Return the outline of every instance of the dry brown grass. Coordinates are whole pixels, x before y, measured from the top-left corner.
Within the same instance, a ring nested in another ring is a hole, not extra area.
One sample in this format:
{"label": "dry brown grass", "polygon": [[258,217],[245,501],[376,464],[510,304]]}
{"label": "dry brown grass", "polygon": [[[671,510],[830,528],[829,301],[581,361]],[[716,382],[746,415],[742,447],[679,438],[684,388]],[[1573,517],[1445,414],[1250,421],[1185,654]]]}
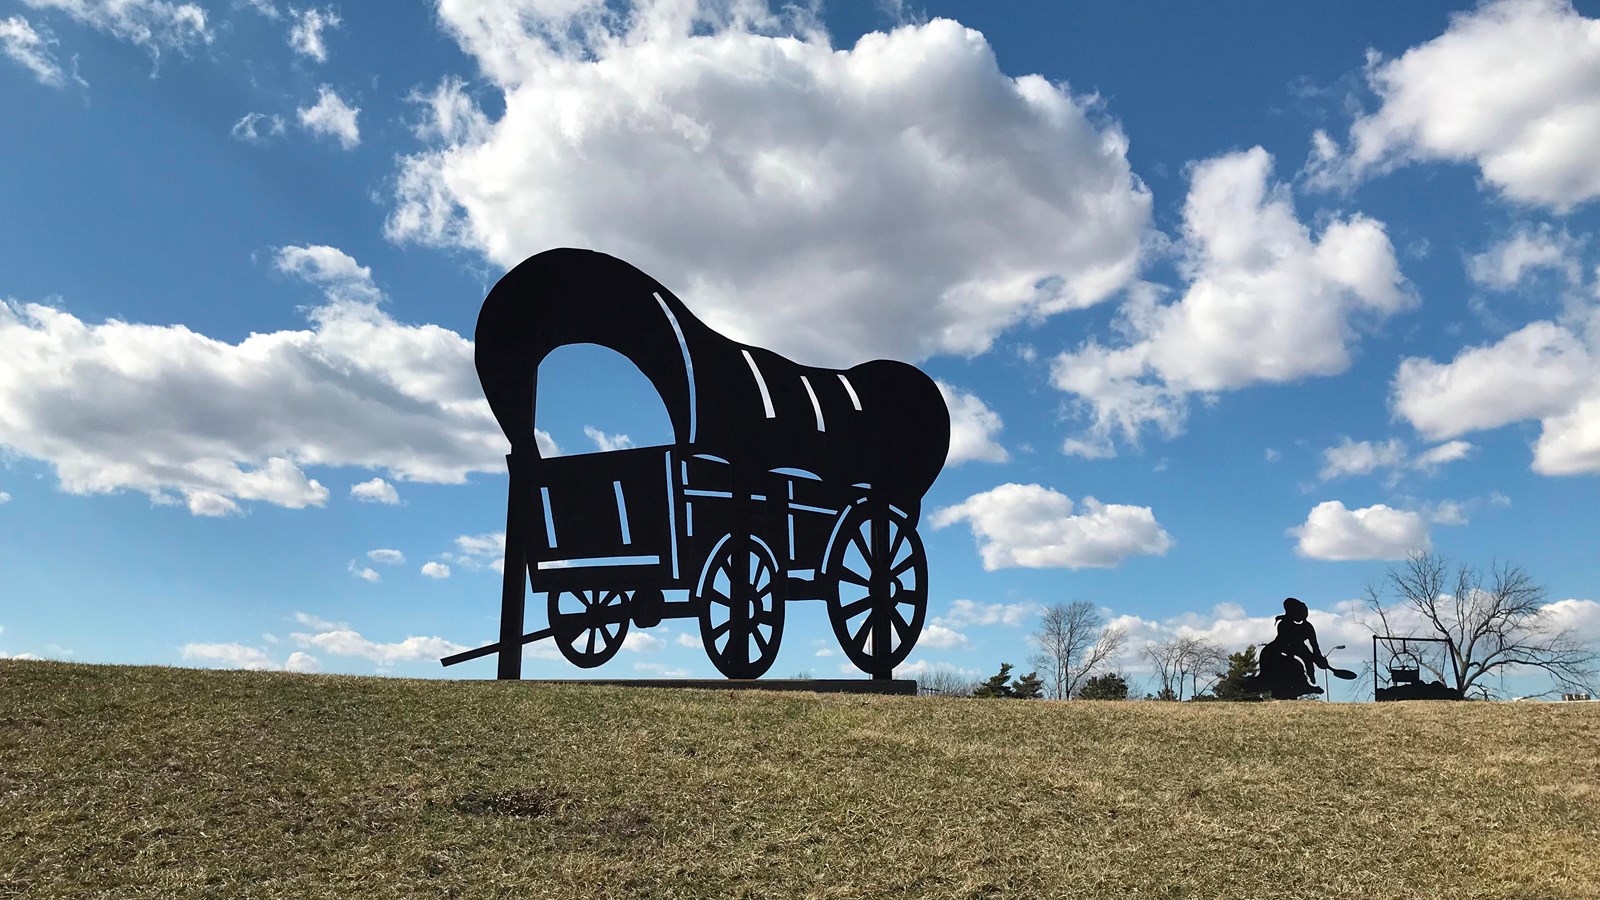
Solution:
{"label": "dry brown grass", "polygon": [[444,682],[0,661],[0,897],[231,898],[264,897],[747,897],[1600,898],[1600,704],[1043,703]]}

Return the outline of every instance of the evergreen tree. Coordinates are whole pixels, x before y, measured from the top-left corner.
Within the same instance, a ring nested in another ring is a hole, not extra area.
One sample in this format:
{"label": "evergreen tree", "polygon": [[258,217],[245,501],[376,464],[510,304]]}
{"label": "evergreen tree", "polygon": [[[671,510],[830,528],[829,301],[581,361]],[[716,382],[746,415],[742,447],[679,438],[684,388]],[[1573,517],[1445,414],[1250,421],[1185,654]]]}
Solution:
{"label": "evergreen tree", "polygon": [[1013,667],[1011,663],[1002,663],[999,673],[979,684],[973,691],[972,696],[976,698],[1008,698],[1014,696],[1012,689],[1007,683],[1010,679],[1010,674]]}
{"label": "evergreen tree", "polygon": [[1258,673],[1258,660],[1254,645],[1243,650],[1229,655],[1227,672],[1212,690],[1217,700],[1240,700],[1258,698],[1261,692],[1250,689],[1248,680]]}
{"label": "evergreen tree", "polygon": [[1087,700],[1128,700],[1128,684],[1125,678],[1119,674],[1113,672],[1089,678],[1078,693],[1077,698]]}
{"label": "evergreen tree", "polygon": [[1016,699],[1039,699],[1043,694],[1044,685],[1037,671],[1030,673],[1016,680],[1011,687],[1012,697]]}

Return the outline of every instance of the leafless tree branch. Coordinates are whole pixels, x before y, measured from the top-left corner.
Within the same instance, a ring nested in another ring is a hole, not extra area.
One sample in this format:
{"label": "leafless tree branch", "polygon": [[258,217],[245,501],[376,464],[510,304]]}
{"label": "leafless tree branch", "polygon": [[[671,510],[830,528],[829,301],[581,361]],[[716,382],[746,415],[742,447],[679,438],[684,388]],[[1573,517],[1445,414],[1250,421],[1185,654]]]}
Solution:
{"label": "leafless tree branch", "polygon": [[1046,609],[1041,618],[1040,628],[1034,635],[1040,651],[1030,659],[1044,677],[1047,696],[1053,699],[1069,699],[1076,695],[1083,682],[1120,651],[1126,640],[1124,629],[1106,627],[1103,619],[1092,603],[1080,600],[1067,604],[1058,603]]}
{"label": "leafless tree branch", "polygon": [[1465,696],[1476,693],[1492,697],[1486,676],[1522,668],[1539,669],[1551,677],[1560,689],[1585,692],[1594,690],[1600,653],[1551,621],[1545,607],[1547,590],[1518,565],[1495,561],[1486,574],[1464,563],[1452,572],[1445,556],[1419,550],[1387,572],[1384,593],[1369,585],[1366,598],[1385,634],[1395,634],[1397,615],[1403,611],[1415,614],[1427,630],[1451,643],[1443,669],[1427,666],[1430,673]]}

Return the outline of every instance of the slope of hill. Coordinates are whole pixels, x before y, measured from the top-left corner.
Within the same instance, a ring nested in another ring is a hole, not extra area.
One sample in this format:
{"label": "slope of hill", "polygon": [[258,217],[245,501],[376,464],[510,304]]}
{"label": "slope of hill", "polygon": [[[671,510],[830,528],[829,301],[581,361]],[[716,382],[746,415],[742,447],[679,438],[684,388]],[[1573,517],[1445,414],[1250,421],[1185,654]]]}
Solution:
{"label": "slope of hill", "polygon": [[1048,703],[403,680],[0,661],[0,897],[857,897],[1600,898],[1600,709],[1592,704]]}

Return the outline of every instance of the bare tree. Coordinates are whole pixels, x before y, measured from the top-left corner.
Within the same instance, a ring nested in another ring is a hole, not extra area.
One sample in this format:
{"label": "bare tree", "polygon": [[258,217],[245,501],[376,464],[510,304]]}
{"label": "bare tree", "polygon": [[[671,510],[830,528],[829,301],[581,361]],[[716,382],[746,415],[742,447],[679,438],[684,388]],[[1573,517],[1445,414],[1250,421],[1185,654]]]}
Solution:
{"label": "bare tree", "polygon": [[1401,566],[1388,569],[1382,591],[1369,584],[1366,598],[1385,634],[1396,634],[1396,621],[1411,614],[1421,618],[1422,627],[1451,642],[1451,650],[1438,665],[1422,664],[1440,681],[1467,696],[1474,691],[1483,696],[1493,696],[1485,676],[1519,666],[1545,671],[1561,690],[1593,691],[1600,654],[1551,619],[1545,608],[1546,589],[1520,567],[1509,563],[1492,563],[1486,580],[1476,568],[1463,564],[1452,571],[1447,557],[1426,551],[1414,551]]}
{"label": "bare tree", "polygon": [[1227,654],[1222,648],[1205,640],[1191,636],[1183,636],[1164,642],[1148,644],[1142,652],[1146,659],[1152,663],[1160,687],[1159,696],[1169,696],[1178,700],[1183,700],[1186,684],[1191,697],[1200,694],[1199,679],[1207,677],[1207,687],[1226,674]]}
{"label": "bare tree", "polygon": [[939,668],[930,670],[917,677],[917,689],[919,695],[969,697],[976,685],[975,681],[951,669]]}
{"label": "bare tree", "polygon": [[1052,699],[1071,699],[1087,677],[1120,651],[1125,642],[1126,634],[1122,628],[1106,626],[1102,617],[1091,603],[1081,600],[1066,604],[1058,603],[1046,609],[1042,616],[1039,630],[1034,637],[1040,649],[1030,660],[1044,676],[1047,695]]}
{"label": "bare tree", "polygon": [[[1198,696],[1204,690],[1208,690],[1227,674],[1228,654],[1223,648],[1211,642],[1196,638],[1184,638],[1184,653],[1182,657],[1184,668],[1191,681],[1190,697]],[[1206,688],[1202,689],[1200,685],[1200,678],[1206,679]]]}
{"label": "bare tree", "polygon": [[1178,690],[1181,686],[1181,681],[1178,676],[1179,666],[1179,651],[1176,640],[1158,643],[1152,643],[1143,648],[1142,655],[1152,663],[1159,686],[1157,697],[1163,699],[1167,698],[1178,699]]}

